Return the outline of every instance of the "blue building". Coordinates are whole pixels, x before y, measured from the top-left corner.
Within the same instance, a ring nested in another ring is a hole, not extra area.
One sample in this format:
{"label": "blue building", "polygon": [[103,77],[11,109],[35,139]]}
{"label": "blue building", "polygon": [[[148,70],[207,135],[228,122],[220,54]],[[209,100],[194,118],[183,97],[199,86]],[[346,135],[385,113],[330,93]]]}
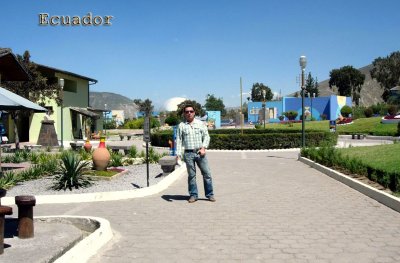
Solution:
{"label": "blue building", "polygon": [[[351,107],[352,105],[351,97],[347,97],[334,95],[327,97],[320,97],[312,98],[310,97],[304,98],[304,108],[305,116],[318,120],[322,120],[324,115],[327,120],[335,120],[339,117],[341,108],[346,105]],[[301,97],[285,97],[280,101],[266,101],[266,120],[270,122],[280,122],[279,117],[283,115],[283,112],[292,111],[298,112],[297,120],[301,120],[302,110],[302,101]],[[248,102],[248,121],[255,123],[262,122],[263,118],[262,106],[262,102]],[[287,120],[286,116],[284,120]]]}

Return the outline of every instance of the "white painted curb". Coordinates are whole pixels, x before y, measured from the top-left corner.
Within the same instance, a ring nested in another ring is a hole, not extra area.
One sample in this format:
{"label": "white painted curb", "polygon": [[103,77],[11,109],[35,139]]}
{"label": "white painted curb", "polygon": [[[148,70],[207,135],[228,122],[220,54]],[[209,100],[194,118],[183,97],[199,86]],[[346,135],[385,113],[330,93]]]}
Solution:
{"label": "white painted curb", "polygon": [[381,191],[359,181],[348,176],[344,174],[331,169],[315,162],[309,159],[299,156],[298,160],[310,166],[327,175],[336,180],[341,182],[350,187],[379,202],[389,207],[398,212],[400,212],[400,199],[385,192]]}
{"label": "white painted curb", "polygon": [[60,263],[66,263],[75,262],[73,263],[88,262],[89,258],[96,254],[98,250],[108,242],[112,238],[113,234],[108,220],[102,218],[96,217],[72,216],[67,216],[63,215],[61,216],[52,216],[34,217],[40,219],[40,218],[47,219],[57,218],[73,219],[92,220],[99,223],[99,227],[95,231],[85,238],[76,244],[69,250],[59,257],[53,262]]}
{"label": "white painted curb", "polygon": [[[70,203],[93,202],[104,201],[108,201],[128,199],[149,196],[160,192],[166,189],[174,182],[186,173],[186,165],[182,165],[159,182],[157,184],[144,188],[139,189],[122,191],[106,192],[86,193],[80,194],[56,195],[43,195],[35,196],[36,200],[36,204],[49,204]],[[4,197],[1,199],[2,205],[15,205],[15,197]]]}

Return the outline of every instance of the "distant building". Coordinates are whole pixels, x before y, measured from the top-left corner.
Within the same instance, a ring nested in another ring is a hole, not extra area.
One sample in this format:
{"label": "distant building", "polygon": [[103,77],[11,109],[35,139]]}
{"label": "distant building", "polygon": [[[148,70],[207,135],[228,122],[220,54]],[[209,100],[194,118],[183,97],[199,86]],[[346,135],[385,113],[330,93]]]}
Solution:
{"label": "distant building", "polygon": [[[321,120],[323,115],[326,116],[326,120],[335,120],[339,117],[341,108],[346,105],[351,107],[352,105],[351,97],[338,96],[332,95],[333,96],[312,98],[310,97],[304,98],[304,109],[305,115],[313,118],[316,120]],[[293,97],[285,97],[280,101],[266,101],[266,121],[273,122],[280,122],[279,117],[283,115],[284,112],[291,111],[295,111],[299,113],[295,120],[301,120],[302,110],[302,105],[301,98]],[[248,121],[250,122],[257,123],[263,121],[262,106],[262,102],[248,102]]]}

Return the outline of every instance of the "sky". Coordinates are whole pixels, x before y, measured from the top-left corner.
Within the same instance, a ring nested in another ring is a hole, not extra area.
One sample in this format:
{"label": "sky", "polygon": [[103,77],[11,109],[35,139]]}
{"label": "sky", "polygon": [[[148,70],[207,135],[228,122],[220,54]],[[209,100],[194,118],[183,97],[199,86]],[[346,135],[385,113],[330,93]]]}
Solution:
{"label": "sky", "polygon": [[[22,54],[26,50],[30,51],[32,61],[37,63],[71,72],[98,80],[97,84],[89,86],[91,91],[117,93],[132,99],[151,99],[158,110],[168,98],[185,97],[203,104],[208,93],[221,98],[227,107],[240,106],[240,81],[242,77],[243,103],[247,98],[253,83],[262,82],[274,92],[283,96],[299,90],[299,77],[301,73],[298,58],[304,54],[307,58],[306,74],[310,73],[320,81],[328,79],[331,70],[348,65],[358,68],[371,64],[374,59],[387,56],[400,49],[400,27],[398,18],[399,0],[337,0],[333,1],[303,0],[116,0],[58,0],[0,0],[2,8],[0,19],[2,27],[0,34],[0,47],[9,48],[16,54]],[[50,16],[85,16],[90,12],[94,16],[112,16],[111,25],[91,26],[39,26],[39,14],[46,13]]]}

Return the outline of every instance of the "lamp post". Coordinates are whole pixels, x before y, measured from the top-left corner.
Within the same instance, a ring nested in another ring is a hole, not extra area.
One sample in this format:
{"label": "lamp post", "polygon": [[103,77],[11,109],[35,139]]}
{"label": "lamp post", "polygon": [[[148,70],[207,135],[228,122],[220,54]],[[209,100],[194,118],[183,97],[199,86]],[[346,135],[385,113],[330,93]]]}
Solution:
{"label": "lamp post", "polygon": [[265,119],[266,115],[265,113],[266,99],[265,101],[266,95],[266,90],[264,89],[262,90],[263,100],[262,106],[263,110],[263,125],[265,130]]}
{"label": "lamp post", "polygon": [[64,96],[63,92],[64,84],[64,79],[60,78],[62,79],[59,79],[59,84],[61,88],[61,148],[63,148],[63,102]]}
{"label": "lamp post", "polygon": [[304,149],[305,145],[305,125],[304,106],[304,101],[305,83],[305,69],[307,62],[306,56],[300,56],[299,63],[300,63],[301,71],[301,88],[302,106],[302,146]]}
{"label": "lamp post", "polygon": [[104,104],[105,111],[104,112],[104,121],[105,119],[104,126],[104,136],[107,137],[106,132],[107,118],[107,104]]}
{"label": "lamp post", "polygon": [[313,116],[312,115],[313,108],[312,107],[313,98],[315,98],[315,93],[312,93],[311,100],[311,120]]}

